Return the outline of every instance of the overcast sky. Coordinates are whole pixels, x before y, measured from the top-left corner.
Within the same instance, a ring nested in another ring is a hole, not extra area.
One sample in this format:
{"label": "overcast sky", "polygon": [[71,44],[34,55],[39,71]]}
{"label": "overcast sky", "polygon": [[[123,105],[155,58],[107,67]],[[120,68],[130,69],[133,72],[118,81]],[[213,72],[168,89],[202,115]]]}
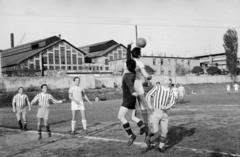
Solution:
{"label": "overcast sky", "polygon": [[135,40],[135,30],[134,25],[138,24],[138,35],[147,39],[148,44],[143,53],[149,55],[153,53],[154,55],[165,54],[168,56],[191,56],[202,55],[210,53],[220,53],[224,52],[223,45],[223,35],[228,28],[235,28],[240,32],[240,0],[38,0],[0,0],[0,49],[5,49],[10,47],[10,34],[12,31],[15,35],[15,45],[17,45],[55,35],[61,34],[63,38],[78,47],[94,43],[112,39],[120,43],[125,44]]}

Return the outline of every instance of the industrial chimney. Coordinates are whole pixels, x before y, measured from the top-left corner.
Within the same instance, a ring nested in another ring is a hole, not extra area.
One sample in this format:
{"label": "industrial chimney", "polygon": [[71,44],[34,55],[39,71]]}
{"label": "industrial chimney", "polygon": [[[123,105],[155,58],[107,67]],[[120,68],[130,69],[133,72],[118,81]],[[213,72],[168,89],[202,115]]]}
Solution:
{"label": "industrial chimney", "polygon": [[12,33],[10,34],[10,38],[11,42],[10,40],[11,44],[11,48],[15,47],[14,46],[14,33]]}

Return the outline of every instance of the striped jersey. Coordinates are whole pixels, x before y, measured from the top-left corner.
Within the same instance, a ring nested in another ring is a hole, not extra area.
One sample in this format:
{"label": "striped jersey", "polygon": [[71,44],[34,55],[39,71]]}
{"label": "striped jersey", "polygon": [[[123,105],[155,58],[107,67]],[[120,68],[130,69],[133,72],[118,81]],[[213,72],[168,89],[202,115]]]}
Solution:
{"label": "striped jersey", "polygon": [[44,92],[40,93],[37,95],[36,95],[32,101],[32,103],[36,103],[38,101],[39,106],[44,107],[48,107],[50,106],[49,102],[52,101],[54,103],[59,103],[63,102],[60,100],[60,101],[55,99],[52,95],[48,93],[42,93]]}
{"label": "striped jersey", "polygon": [[21,108],[22,107],[26,106],[27,104],[28,102],[29,104],[29,100],[27,95],[25,94],[21,94],[20,93],[16,94],[13,98],[12,104],[14,104],[12,105],[16,104],[16,106]]}
{"label": "striped jersey", "polygon": [[147,94],[146,97],[146,101],[147,99],[148,104],[152,104],[150,103],[151,101],[151,97],[153,97],[153,105],[150,105],[155,109],[167,109],[171,108],[174,104],[175,102],[175,98],[173,93],[172,90],[167,89],[160,85],[157,85],[151,89]]}

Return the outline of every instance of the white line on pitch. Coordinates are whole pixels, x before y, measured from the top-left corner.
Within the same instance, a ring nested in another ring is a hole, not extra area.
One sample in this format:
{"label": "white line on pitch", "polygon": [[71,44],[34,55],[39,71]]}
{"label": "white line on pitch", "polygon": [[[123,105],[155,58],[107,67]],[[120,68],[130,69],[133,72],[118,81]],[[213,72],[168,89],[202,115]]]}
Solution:
{"label": "white line on pitch", "polygon": [[[206,153],[211,154],[211,153],[222,155],[229,155],[233,157],[240,157],[240,154],[229,153],[225,152],[219,152],[205,149],[201,149],[191,148],[179,146],[175,146],[173,147],[179,149],[177,150],[182,150],[191,151],[197,153],[203,154]],[[116,142],[127,143],[127,141],[125,140],[116,139],[100,137],[90,136],[86,136],[76,135],[76,137],[87,138],[85,139],[93,140],[109,142]],[[142,148],[146,147],[146,144],[142,142],[134,142],[133,144],[137,146],[144,147]],[[59,136],[64,136],[67,134],[57,133],[51,133]],[[37,131],[29,131],[27,132],[37,133]]]}

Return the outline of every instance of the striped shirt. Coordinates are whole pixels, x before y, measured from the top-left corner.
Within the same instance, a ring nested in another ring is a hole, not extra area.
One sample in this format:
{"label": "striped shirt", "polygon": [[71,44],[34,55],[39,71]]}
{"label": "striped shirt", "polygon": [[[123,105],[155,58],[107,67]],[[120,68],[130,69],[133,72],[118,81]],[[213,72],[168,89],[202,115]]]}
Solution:
{"label": "striped shirt", "polygon": [[48,93],[42,93],[44,92],[40,93],[34,97],[33,101],[32,99],[32,104],[37,102],[38,101],[39,106],[42,107],[48,107],[50,106],[49,102],[52,101],[54,103],[62,103],[62,101],[60,100],[56,100],[52,95]]}
{"label": "striped shirt", "polygon": [[27,104],[28,102],[29,104],[29,100],[27,95],[26,94],[22,94],[18,93],[19,94],[16,94],[13,98],[12,104],[14,105],[15,103],[17,107],[21,108],[26,106]]}
{"label": "striped shirt", "polygon": [[151,97],[153,97],[153,105],[150,106],[154,108],[155,109],[167,109],[171,108],[174,104],[175,102],[175,98],[173,93],[172,90],[167,89],[159,85],[157,85],[151,89],[147,94],[146,97],[146,101],[147,99],[148,104],[151,104]]}

